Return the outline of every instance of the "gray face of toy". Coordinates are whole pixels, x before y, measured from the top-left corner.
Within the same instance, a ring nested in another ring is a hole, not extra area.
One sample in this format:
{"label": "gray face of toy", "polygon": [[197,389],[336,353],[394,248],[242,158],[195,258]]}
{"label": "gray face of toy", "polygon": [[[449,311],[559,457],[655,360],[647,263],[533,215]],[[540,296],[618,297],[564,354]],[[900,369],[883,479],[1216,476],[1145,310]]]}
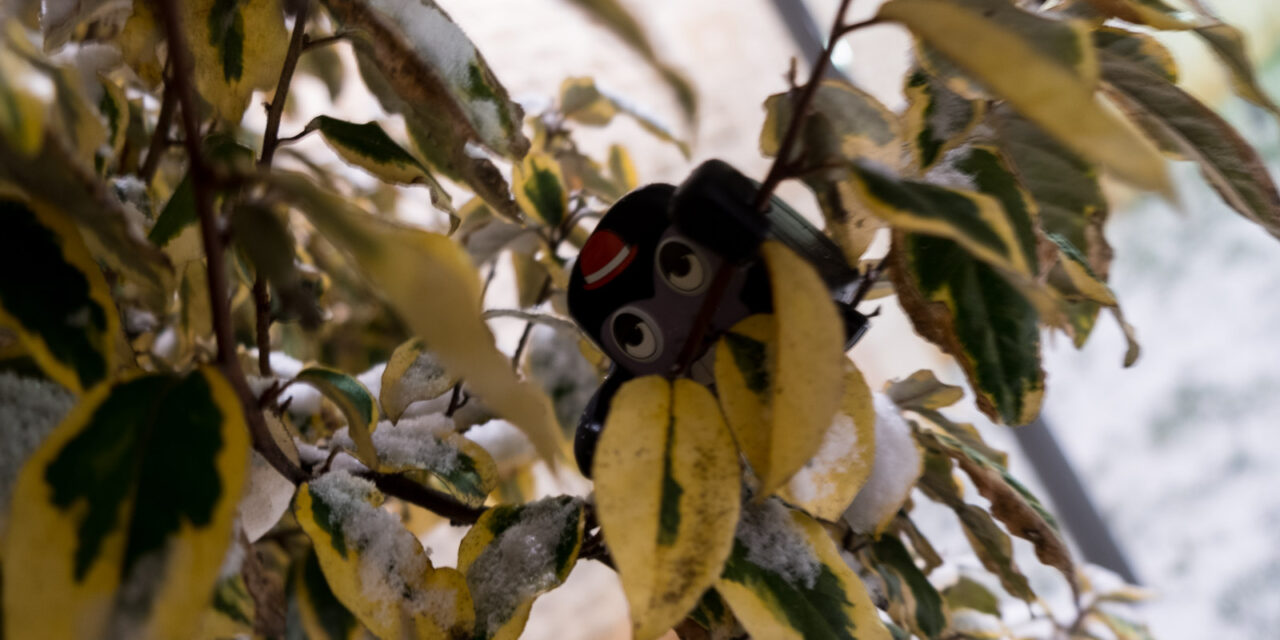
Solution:
{"label": "gray face of toy", "polygon": [[[717,274],[725,262],[721,256],[681,234],[678,228],[671,226],[664,231],[656,246],[652,260],[653,296],[645,299],[628,301],[608,315],[599,330],[601,346],[610,357],[635,375],[669,374],[678,368],[702,305]],[[727,288],[704,336],[714,336],[749,314],[739,295],[746,280],[746,267],[735,267]]]}

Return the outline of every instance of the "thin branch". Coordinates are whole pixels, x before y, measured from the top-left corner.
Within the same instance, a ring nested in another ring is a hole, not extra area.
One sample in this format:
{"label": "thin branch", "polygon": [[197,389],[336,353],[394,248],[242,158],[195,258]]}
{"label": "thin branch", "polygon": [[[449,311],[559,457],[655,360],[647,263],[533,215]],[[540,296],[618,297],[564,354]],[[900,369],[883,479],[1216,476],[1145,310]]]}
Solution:
{"label": "thin branch", "polygon": [[270,299],[266,281],[259,273],[255,279],[252,289],[255,311],[256,329],[255,333],[258,352],[258,363],[259,375],[268,376],[274,375],[270,361],[271,346],[270,333],[271,318],[270,313]]}
{"label": "thin branch", "polygon": [[432,489],[398,474],[389,474],[370,470],[356,474],[373,482],[377,488],[387,495],[393,496],[447,518],[453,523],[475,523],[486,509],[482,507],[471,507],[456,500],[447,494]]}
{"label": "thin branch", "polygon": [[295,22],[288,49],[280,74],[275,93],[269,105],[267,121],[264,133],[262,155],[258,163],[262,166],[269,166],[279,142],[278,136],[279,128],[293,75],[304,44],[306,24],[312,0],[301,2],[295,18]]}
{"label": "thin branch", "polygon": [[[520,361],[527,346],[529,341],[534,323],[534,320],[527,321],[511,360],[513,368],[518,371]],[[551,274],[549,272],[545,277],[543,283],[535,300],[534,307],[544,302],[551,292],[552,280]]]}
{"label": "thin branch", "polygon": [[161,106],[153,133],[144,162],[138,173],[138,177],[145,185],[150,183],[159,167],[159,161],[170,141],[168,133],[172,123],[174,110],[177,104],[178,98],[171,82],[165,82]]}
{"label": "thin branch", "polygon": [[336,43],[347,39],[352,35],[348,32],[344,32],[340,31],[332,35],[312,40],[309,36],[304,38],[304,43],[302,47],[303,52],[309,51]]}
{"label": "thin branch", "polygon": [[556,315],[531,312],[515,309],[488,309],[483,314],[483,319],[500,318],[511,318],[522,319],[532,323],[540,323],[557,329],[574,332],[582,336],[581,329],[572,321]]}
{"label": "thin branch", "polygon": [[758,211],[767,211],[774,190],[787,177],[786,172],[789,164],[791,151],[798,137],[806,116],[830,62],[832,52],[842,36],[857,28],[870,25],[874,20],[850,25],[844,24],[844,16],[853,0],[841,0],[825,48],[813,63],[809,78],[793,106],[790,121],[781,141],[773,163],[757,194],[755,204]]}
{"label": "thin branch", "polygon": [[173,73],[169,80],[180,104],[196,210],[200,223],[203,248],[207,263],[206,269],[212,319],[217,346],[218,364],[239,398],[256,449],[284,476],[296,484],[306,480],[306,474],[286,456],[275,443],[264,417],[238,363],[232,329],[222,235],[213,205],[214,194],[212,188],[216,178],[201,155],[201,138],[194,89],[191,83],[193,76],[191,52],[181,25],[177,0],[167,0],[159,5],[168,39]]}

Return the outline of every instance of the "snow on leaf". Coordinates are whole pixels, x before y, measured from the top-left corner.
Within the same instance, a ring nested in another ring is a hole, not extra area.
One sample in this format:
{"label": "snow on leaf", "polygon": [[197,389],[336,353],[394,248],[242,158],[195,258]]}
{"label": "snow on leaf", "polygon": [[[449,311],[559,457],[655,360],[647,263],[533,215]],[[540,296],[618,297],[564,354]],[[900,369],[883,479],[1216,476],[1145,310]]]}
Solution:
{"label": "snow on leaf", "polygon": [[397,421],[408,406],[418,401],[433,399],[445,393],[456,383],[456,379],[448,374],[438,360],[426,347],[425,343],[419,338],[411,338],[397,347],[390,357],[382,374],[379,398],[383,409],[392,422]]}
{"label": "snow on leaf", "polygon": [[752,637],[777,639],[828,638],[851,640],[889,640],[890,636],[860,579],[848,566],[820,523],[801,512],[789,509],[775,498],[746,504],[736,533],[732,552],[715,587]]}
{"label": "snow on leaf", "polygon": [[298,373],[295,380],[313,387],[320,391],[322,395],[336,405],[346,418],[356,452],[361,461],[373,468],[377,468],[379,457],[371,436],[373,430],[377,428],[379,413],[378,404],[367,388],[356,378],[336,370],[318,366],[310,366]]}
{"label": "snow on leaf", "polygon": [[871,474],[842,517],[856,532],[877,534],[887,526],[907,498],[921,472],[921,458],[909,426],[888,397],[879,393],[874,393],[875,421],[875,456]]}
{"label": "snow on leaf", "polygon": [[583,535],[583,502],[579,499],[567,496],[557,496],[522,505],[499,505],[487,510],[466,535],[459,547],[458,567],[465,575],[475,605],[477,638],[515,638],[521,633],[534,600],[539,595],[563,583],[576,562]]}
{"label": "snow on leaf", "polygon": [[294,512],[305,533],[314,543],[320,566],[334,596],[372,632],[384,640],[403,637],[450,638],[462,634],[470,635],[474,622],[471,600],[462,575],[451,568],[434,568],[421,544],[401,523],[398,517],[380,506],[384,498],[372,483],[343,471],[333,471],[300,486]]}

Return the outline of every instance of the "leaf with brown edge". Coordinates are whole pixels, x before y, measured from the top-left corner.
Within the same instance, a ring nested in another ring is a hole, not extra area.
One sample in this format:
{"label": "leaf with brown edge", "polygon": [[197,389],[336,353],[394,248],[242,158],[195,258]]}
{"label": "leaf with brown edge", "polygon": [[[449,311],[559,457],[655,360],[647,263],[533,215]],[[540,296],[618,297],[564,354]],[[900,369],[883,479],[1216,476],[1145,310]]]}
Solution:
{"label": "leaf with brown edge", "polygon": [[1233,128],[1206,106],[1171,83],[1130,60],[1103,53],[1103,77],[1112,95],[1131,108],[1146,112],[1177,140],[1189,157],[1200,165],[1203,175],[1228,205],[1275,236],[1280,238],[1280,193],[1256,150]]}
{"label": "leaf with brown edge", "polygon": [[1073,560],[1055,519],[1035,497],[1003,467],[949,435],[935,431],[919,431],[919,438],[922,444],[931,450],[952,458],[969,477],[981,495],[991,503],[991,514],[1005,524],[1011,534],[1032,542],[1040,561],[1059,570],[1076,592],[1078,588]]}
{"label": "leaf with brown edge", "polygon": [[682,620],[719,576],[732,547],[739,510],[741,486],[739,459],[733,438],[710,391],[689,379],[679,378],[672,382],[658,376],[645,376],[624,383],[616,393],[599,440],[592,469],[598,518],[629,604],[634,637],[638,640],[654,640]]}

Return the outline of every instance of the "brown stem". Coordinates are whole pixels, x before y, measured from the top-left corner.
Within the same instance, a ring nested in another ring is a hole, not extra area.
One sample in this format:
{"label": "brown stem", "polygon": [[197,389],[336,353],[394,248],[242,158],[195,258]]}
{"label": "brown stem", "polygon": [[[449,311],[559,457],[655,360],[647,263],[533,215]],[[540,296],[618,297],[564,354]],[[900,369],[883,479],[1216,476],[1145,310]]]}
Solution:
{"label": "brown stem", "polygon": [[270,328],[271,324],[270,307],[270,300],[266,280],[259,274],[255,279],[252,290],[255,309],[256,344],[258,351],[258,362],[259,374],[263,376],[269,376],[273,375],[270,359],[271,346],[270,341]]}
{"label": "brown stem", "polygon": [[138,173],[140,180],[145,184],[149,184],[158,169],[160,159],[168,145],[169,140],[168,133],[172,124],[173,114],[178,98],[171,82],[165,82],[161,106],[153,133],[144,162]]}
{"label": "brown stem", "polygon": [[312,40],[308,37],[304,39],[302,51],[308,51],[330,45],[349,38],[350,34],[346,32],[339,32],[332,35]]}
{"label": "brown stem", "polygon": [[292,78],[304,44],[306,24],[311,4],[310,0],[303,1],[295,17],[295,22],[288,49],[280,74],[275,93],[269,105],[261,158],[258,163],[262,166],[269,166],[279,142],[279,129]]}
{"label": "brown stem", "polygon": [[814,62],[809,77],[793,107],[791,117],[772,165],[756,196],[756,209],[763,212],[767,209],[773,192],[782,181],[787,178],[787,169],[790,164],[791,149],[799,135],[803,123],[829,64],[832,52],[842,36],[856,29],[874,23],[875,19],[851,25],[844,24],[844,15],[853,0],[841,0],[825,48]]}
{"label": "brown stem", "polygon": [[[530,339],[532,330],[535,323],[532,319],[526,322],[526,323],[511,360],[513,368],[518,371],[519,369],[519,363],[527,346]],[[534,303],[534,307],[544,302],[550,293],[552,284],[552,276],[548,273],[545,278]]]}
{"label": "brown stem", "polygon": [[457,501],[446,494],[429,488],[398,474],[391,474],[373,471],[367,471],[357,474],[371,481],[385,494],[393,496],[422,507],[439,515],[448,518],[453,522],[468,523],[475,523],[486,509],[482,507],[472,507]]}

